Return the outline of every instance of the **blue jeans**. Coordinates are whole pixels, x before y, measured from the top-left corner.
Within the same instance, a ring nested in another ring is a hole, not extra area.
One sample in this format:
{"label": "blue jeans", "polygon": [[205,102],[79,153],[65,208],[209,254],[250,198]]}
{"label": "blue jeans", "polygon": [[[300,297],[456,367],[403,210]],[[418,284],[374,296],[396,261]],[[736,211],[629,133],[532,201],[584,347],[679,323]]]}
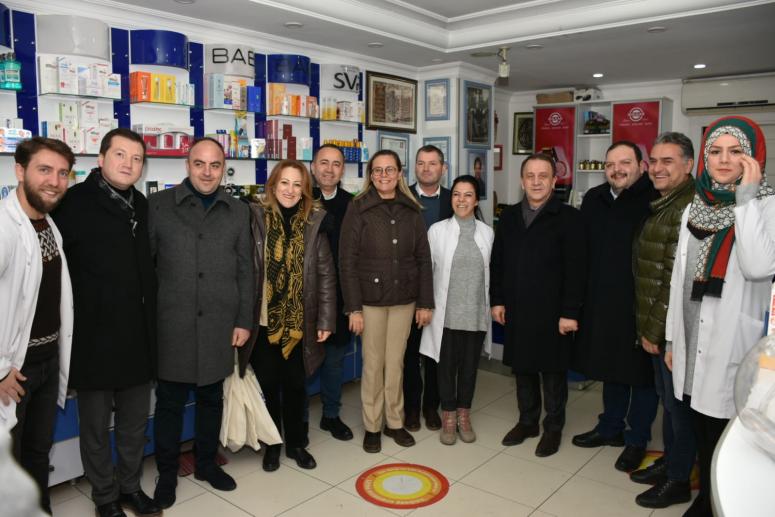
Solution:
{"label": "blue jeans", "polygon": [[688,481],[695,461],[697,448],[690,407],[688,403],[675,398],[672,375],[664,362],[665,352],[661,350],[660,355],[652,357],[655,375],[655,386],[658,394],[663,403],[663,438],[668,478],[673,480]]}
{"label": "blue jeans", "polygon": [[325,358],[320,369],[320,391],[323,408],[323,417],[328,418],[338,418],[341,405],[343,365],[344,359],[350,344],[344,345],[332,344],[325,342]]}
{"label": "blue jeans", "polygon": [[640,387],[617,383],[605,382],[603,386],[603,413],[599,415],[599,422],[596,429],[600,434],[608,438],[614,437],[623,431],[626,446],[645,447],[651,438],[651,426],[655,418],[659,401],[657,393],[653,387]]}

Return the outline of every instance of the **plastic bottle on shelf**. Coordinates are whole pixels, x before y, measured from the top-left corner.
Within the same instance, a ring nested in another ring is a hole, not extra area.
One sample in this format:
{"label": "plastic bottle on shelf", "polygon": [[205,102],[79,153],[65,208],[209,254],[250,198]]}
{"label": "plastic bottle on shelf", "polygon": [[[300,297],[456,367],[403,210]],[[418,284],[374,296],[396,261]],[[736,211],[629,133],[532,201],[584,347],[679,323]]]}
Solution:
{"label": "plastic bottle on shelf", "polygon": [[0,54],[0,88],[7,89],[8,87],[6,83],[5,76],[6,54]]}

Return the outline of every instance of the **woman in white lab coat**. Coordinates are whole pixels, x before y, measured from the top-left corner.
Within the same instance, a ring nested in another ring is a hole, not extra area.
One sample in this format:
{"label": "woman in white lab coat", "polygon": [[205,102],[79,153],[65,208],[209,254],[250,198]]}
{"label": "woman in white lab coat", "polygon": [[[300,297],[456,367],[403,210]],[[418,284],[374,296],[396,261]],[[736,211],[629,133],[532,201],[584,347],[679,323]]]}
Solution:
{"label": "woman in white lab coat", "polygon": [[483,346],[489,355],[491,347],[491,319],[489,305],[489,265],[494,233],[490,227],[478,219],[479,183],[474,176],[464,175],[456,178],[452,187],[451,199],[454,215],[431,226],[428,235],[432,258],[435,309],[430,325],[424,329],[420,347],[420,353],[438,362],[438,381],[442,412],[441,442],[448,445],[456,443],[456,430],[464,442],[473,442],[476,437],[471,425],[470,410],[475,387],[478,362]]}
{"label": "woman in white lab coat", "polygon": [[670,302],[666,326],[667,353],[665,359],[673,374],[675,396],[690,403],[697,442],[701,484],[700,493],[686,515],[711,515],[710,467],[713,451],[729,419],[734,416],[734,379],[741,360],[763,334],[765,313],[775,267],[775,192],[762,177],[766,156],[764,136],[758,125],[745,117],[722,117],[707,128],[700,153],[695,197],[683,214],[675,265],[672,272]]}

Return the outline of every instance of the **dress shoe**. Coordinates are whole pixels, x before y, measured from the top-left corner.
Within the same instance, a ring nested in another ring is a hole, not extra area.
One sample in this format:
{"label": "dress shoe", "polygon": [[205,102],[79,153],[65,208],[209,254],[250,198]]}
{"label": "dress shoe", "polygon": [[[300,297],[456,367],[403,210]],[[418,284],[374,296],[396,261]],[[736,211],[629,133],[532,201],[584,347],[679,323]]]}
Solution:
{"label": "dress shoe", "polygon": [[173,474],[161,474],[157,482],[154,494],[154,501],[162,510],[170,507],[176,502],[177,473]]}
{"label": "dress shoe", "polygon": [[393,438],[395,442],[399,445],[403,447],[409,447],[415,445],[415,441],[411,434],[407,430],[403,428],[393,429],[386,427],[384,430],[384,434],[389,437]]}
{"label": "dress shoe", "polygon": [[680,481],[667,479],[650,488],[636,497],[636,503],[640,506],[648,508],[665,508],[672,505],[687,502],[691,500],[691,491],[689,481]]}
{"label": "dress shoe", "polygon": [[299,467],[305,469],[313,469],[317,466],[315,460],[311,454],[305,449],[300,447],[296,448],[290,448],[286,447],[286,456],[289,458],[294,459]]}
{"label": "dress shoe", "polygon": [[432,408],[423,409],[423,416],[425,420],[425,424],[427,429],[433,431],[441,429],[441,420],[437,410]]}
{"label": "dress shoe", "polygon": [[584,448],[593,448],[600,447],[605,445],[609,446],[620,447],[625,446],[622,432],[610,438],[602,436],[595,428],[591,431],[576,435],[572,439],[572,443],[576,446]]}
{"label": "dress shoe", "polygon": [[363,448],[365,452],[370,453],[377,453],[381,451],[381,432],[373,432],[365,431],[363,443]]}
{"label": "dress shoe", "polygon": [[620,471],[627,472],[633,471],[639,468],[645,456],[645,447],[640,447],[627,445],[619,456],[615,463],[615,468]]}
{"label": "dress shoe", "polygon": [[127,507],[138,517],[152,517],[162,515],[162,510],[159,505],[146,495],[142,490],[137,490],[139,491],[129,494],[121,494],[119,501],[123,507]]}
{"label": "dress shoe", "polygon": [[646,468],[634,471],[630,475],[630,480],[637,483],[654,485],[663,482],[667,480],[667,464],[663,457],[659,457],[656,461]]}
{"label": "dress shoe", "polygon": [[267,472],[271,472],[277,470],[281,464],[279,459],[281,450],[281,445],[278,444],[276,445],[267,446],[265,449],[262,465],[263,470]]}
{"label": "dress shoe", "polygon": [[406,409],[405,412],[404,424],[404,428],[411,432],[415,432],[419,431],[421,426],[420,421],[420,414],[419,410],[415,409]]}
{"label": "dress shoe", "polygon": [[559,449],[561,441],[561,431],[544,431],[544,432],[535,450],[535,455],[539,457],[546,457],[555,454]]}
{"label": "dress shoe", "polygon": [[329,431],[335,439],[345,441],[353,439],[353,434],[350,428],[345,424],[342,421],[339,417],[330,418],[322,417],[320,423],[320,430]]}
{"label": "dress shoe", "polygon": [[98,517],[127,517],[121,506],[117,500],[113,502],[97,506],[96,511]]}
{"label": "dress shoe", "polygon": [[512,446],[520,444],[527,438],[531,437],[535,437],[539,435],[539,430],[538,425],[527,425],[519,423],[508,432],[502,440],[502,445],[507,446]]}
{"label": "dress shoe", "polygon": [[206,481],[215,489],[223,491],[230,491],[235,490],[237,486],[235,480],[229,475],[219,466],[214,465],[201,472],[196,470],[195,474],[195,479]]}

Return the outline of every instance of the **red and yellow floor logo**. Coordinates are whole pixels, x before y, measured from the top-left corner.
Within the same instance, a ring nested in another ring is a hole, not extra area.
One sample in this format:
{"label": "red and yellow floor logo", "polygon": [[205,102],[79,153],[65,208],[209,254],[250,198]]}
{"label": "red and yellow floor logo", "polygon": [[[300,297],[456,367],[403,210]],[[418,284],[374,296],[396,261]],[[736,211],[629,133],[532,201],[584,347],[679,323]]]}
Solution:
{"label": "red and yellow floor logo", "polygon": [[449,482],[442,474],[431,468],[415,464],[397,463],[378,466],[367,471],[360,475],[356,482],[357,491],[363,498],[372,503],[383,507],[403,509],[411,509],[433,504],[445,497],[449,489]]}

